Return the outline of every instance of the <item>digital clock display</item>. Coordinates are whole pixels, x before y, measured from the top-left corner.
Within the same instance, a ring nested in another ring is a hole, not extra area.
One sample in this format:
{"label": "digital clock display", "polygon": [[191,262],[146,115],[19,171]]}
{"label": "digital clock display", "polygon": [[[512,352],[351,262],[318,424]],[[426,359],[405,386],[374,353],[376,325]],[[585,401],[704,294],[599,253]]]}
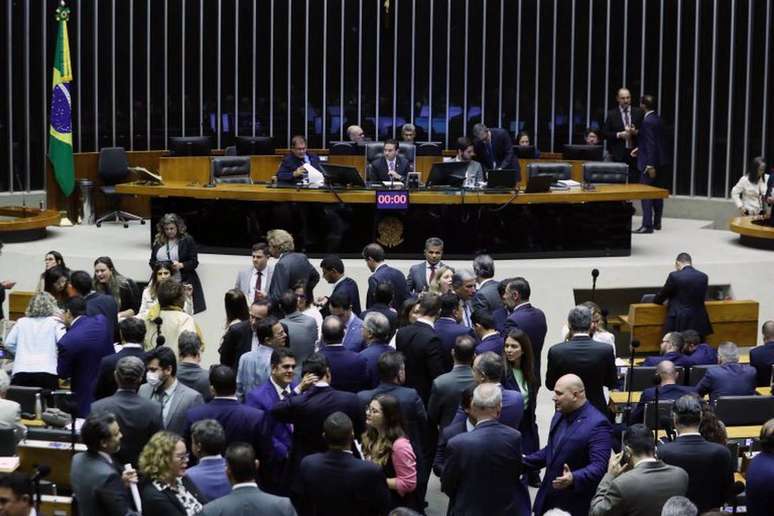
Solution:
{"label": "digital clock display", "polygon": [[388,191],[376,191],[376,208],[380,210],[404,210],[408,209],[409,203],[409,192],[404,190],[392,190]]}

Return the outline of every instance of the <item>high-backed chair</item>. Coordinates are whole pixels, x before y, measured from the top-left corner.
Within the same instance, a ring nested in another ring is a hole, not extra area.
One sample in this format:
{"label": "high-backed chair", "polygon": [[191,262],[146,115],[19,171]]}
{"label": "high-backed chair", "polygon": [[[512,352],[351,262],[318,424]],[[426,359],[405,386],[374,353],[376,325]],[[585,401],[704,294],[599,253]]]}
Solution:
{"label": "high-backed chair", "polygon": [[0,456],[4,457],[8,457],[16,455],[17,434],[15,428],[0,428]]}
{"label": "high-backed chair", "polygon": [[398,153],[409,161],[409,163],[414,163],[416,156],[416,145],[412,143],[400,142],[399,147]]}
{"label": "high-backed chair", "polygon": [[211,169],[212,182],[216,184],[223,183],[236,184],[251,184],[250,171],[250,156],[225,156],[221,157],[212,158]]}
{"label": "high-backed chair", "polygon": [[372,163],[382,157],[383,157],[384,145],[382,142],[369,142],[365,144],[366,166],[366,177],[368,181],[376,181],[373,175]]}
{"label": "high-backed chair", "polygon": [[329,143],[329,155],[361,155],[363,148],[353,142],[349,141],[334,141]]}
{"label": "high-backed chair", "polygon": [[442,156],[443,146],[442,142],[415,142],[415,156]]}
{"label": "high-backed chair", "polygon": [[45,410],[44,388],[38,387],[33,387],[10,385],[6,394],[6,399],[20,403],[22,413],[35,415],[35,409],[36,395],[40,395],[42,410]]}
{"label": "high-backed chair", "polygon": [[687,385],[691,386],[695,386],[699,383],[706,373],[709,368],[718,367],[717,363],[710,365],[699,365],[691,366],[689,372],[688,371]]}
{"label": "high-backed chair", "polygon": [[644,422],[649,429],[652,430],[656,427],[656,419],[658,416],[658,427],[663,430],[672,428],[672,408],[674,404],[674,400],[661,400],[660,398],[658,405],[658,409],[657,411],[655,401],[652,401],[645,403],[644,412]]}
{"label": "high-backed chair", "polygon": [[[631,378],[627,377],[625,384],[625,390],[629,390],[629,385],[631,382],[631,391],[641,391],[654,386],[654,380],[656,373],[657,367],[653,366],[639,366],[633,368],[632,371]],[[680,379],[684,378],[684,367],[675,367],[676,370]]]}
{"label": "high-backed chair", "polygon": [[761,425],[770,419],[774,417],[774,397],[766,396],[751,395],[749,396],[722,396],[717,398],[715,402],[715,413],[720,420],[727,426],[736,426]]}
{"label": "high-backed chair", "polygon": [[538,177],[551,177],[553,181],[568,180],[571,178],[571,167],[569,163],[558,162],[536,163],[535,162],[527,164],[528,176],[529,178]]}
{"label": "high-backed chair", "polygon": [[98,165],[98,174],[103,184],[100,189],[111,204],[114,209],[107,214],[99,218],[95,223],[99,228],[104,221],[122,222],[126,229],[129,221],[138,221],[142,224],[146,223],[143,218],[134,214],[120,210],[120,196],[116,192],[115,184],[126,182],[129,174],[127,153],[123,147],[105,147],[100,150]]}
{"label": "high-backed chair", "polygon": [[584,182],[589,183],[611,183],[624,184],[628,183],[629,166],[625,163],[607,162],[585,162],[582,166]]}

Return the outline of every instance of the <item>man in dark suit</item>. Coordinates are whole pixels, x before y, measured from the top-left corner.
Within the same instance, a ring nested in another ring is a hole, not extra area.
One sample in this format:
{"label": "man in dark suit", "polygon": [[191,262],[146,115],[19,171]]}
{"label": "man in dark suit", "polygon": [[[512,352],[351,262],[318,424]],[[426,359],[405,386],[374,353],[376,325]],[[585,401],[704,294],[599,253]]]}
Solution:
{"label": "man in dark suit", "polygon": [[298,252],[294,252],[294,241],[292,235],[286,231],[278,229],[267,232],[267,238],[271,255],[279,260],[275,264],[268,296],[275,303],[285,291],[294,289],[297,284],[304,283],[306,292],[306,299],[313,300],[313,290],[319,281],[319,274],[309,261],[305,254]]}
{"label": "man in dark suit", "polygon": [[472,303],[476,293],[476,277],[472,271],[468,269],[459,269],[452,275],[452,287],[453,291],[459,298],[461,302],[461,317],[460,321],[465,327],[473,328],[472,316],[473,312]]}
{"label": "man in dark suit", "polygon": [[475,427],[475,419],[470,410],[474,389],[476,386],[474,382],[462,392],[458,401],[459,405],[467,417],[464,419],[458,419],[444,427],[439,436],[432,467],[432,471],[440,478],[442,474],[446,461],[446,451],[449,441],[454,437],[462,433],[472,431]]}
{"label": "man in dark suit", "polygon": [[[664,188],[668,188],[666,166],[668,162],[663,123],[655,111],[656,103],[655,98],[650,95],[644,95],[640,100],[641,108],[644,112],[642,125],[638,133],[638,146],[633,152],[637,159],[637,167],[641,173],[640,183]],[[642,199],[642,226],[633,232],[638,233],[651,233],[655,230],[660,230],[663,210],[663,199]]]}
{"label": "man in dark suit", "polygon": [[665,360],[671,361],[678,367],[691,366],[687,356],[683,353],[684,347],[684,340],[681,333],[676,331],[672,331],[664,335],[660,347],[661,355],[657,356],[650,356],[645,359],[642,366],[651,367],[655,366]]}
{"label": "man in dark suit", "polygon": [[750,363],[756,370],[756,382],[757,386],[769,386],[772,382],[772,364],[774,364],[774,321],[769,320],[764,323],[761,330],[764,344],[751,349],[750,354]]}
{"label": "man in dark suit", "polygon": [[629,182],[636,182],[639,177],[639,172],[636,168],[636,161],[631,155],[631,151],[637,147],[637,133],[642,124],[643,112],[639,107],[631,105],[631,92],[625,88],[618,89],[616,98],[618,106],[608,111],[601,131],[607,142],[608,153],[613,161],[628,164],[630,171]]}
{"label": "man in dark suit", "polygon": [[299,134],[292,137],[290,152],[283,159],[276,174],[278,182],[286,183],[300,183],[306,178],[308,182],[309,173],[303,165],[309,165],[318,171],[322,172],[319,158],[314,154],[307,151],[307,146],[305,138]]}
{"label": "man in dark suit", "polygon": [[136,392],[144,379],[145,371],[145,366],[139,358],[132,356],[122,357],[116,367],[115,376],[118,386],[116,393],[93,403],[91,409],[92,414],[110,413],[114,415],[124,437],[122,445],[115,455],[116,460],[124,464],[136,464],[140,453],[149,440],[155,433],[164,429],[162,418],[162,407],[158,402],[140,397]]}
{"label": "man in dark suit", "polygon": [[342,342],[344,338],[344,326],[339,318],[335,316],[327,316],[323,322],[322,329],[322,338],[323,344],[319,351],[327,358],[331,372],[331,387],[340,391],[356,393],[366,388],[370,384],[367,369],[367,361],[356,352],[345,348]]}
{"label": "man in dark suit", "polygon": [[434,329],[434,324],[440,309],[440,301],[438,295],[431,293],[426,293],[418,302],[418,309],[419,315],[416,322],[399,330],[396,336],[396,349],[405,355],[406,385],[415,389],[427,406],[433,380],[445,372],[441,353],[440,340]]}
{"label": "man in dark suit", "polygon": [[688,473],[689,481],[687,496],[697,507],[700,513],[720,508],[732,492],[734,481],[735,462],[726,446],[706,441],[699,432],[702,413],[701,401],[695,396],[687,395],[676,400],[672,408],[674,424],[678,434],[677,440],[658,446],[658,457],[668,464],[680,467]]}
{"label": "man in dark suit", "polygon": [[[494,384],[502,388],[501,384],[504,374],[504,364],[501,356],[491,351],[487,351],[475,357],[472,368],[474,381],[479,385],[487,383]],[[521,392],[506,389],[502,389],[503,391],[501,398],[502,402],[498,417],[500,422],[516,430],[518,430],[524,415],[524,400]],[[454,419],[462,418],[463,414],[460,409]]]}
{"label": "man in dark suit", "polygon": [[363,325],[363,321],[353,313],[351,304],[346,296],[342,293],[338,293],[330,297],[329,304],[331,316],[338,318],[343,326],[344,335],[341,343],[347,350],[358,353],[366,348],[362,329]]}
{"label": "man in dark suit", "polygon": [[520,168],[518,158],[513,151],[513,141],[507,130],[500,128],[489,128],[482,123],[474,124],[473,131],[476,160],[480,162],[483,168],[490,169],[514,169],[516,173],[516,182],[520,182]]}
{"label": "man in dark suit", "polygon": [[702,339],[698,332],[692,329],[688,329],[680,332],[682,334],[684,343],[683,352],[686,356],[686,364],[690,366],[699,365],[711,365],[717,363],[717,353],[716,349],[707,343],[702,341]]}
{"label": "man in dark suit", "polygon": [[142,319],[132,317],[123,319],[119,325],[119,330],[122,341],[122,348],[119,352],[103,357],[100,362],[95,389],[95,399],[98,400],[110,396],[115,393],[117,386],[114,374],[117,362],[122,358],[126,356],[135,356],[144,361],[144,341],[146,330],[145,324]]}
{"label": "man in dark suit", "polygon": [[475,339],[475,334],[474,329],[461,324],[462,314],[463,308],[459,297],[453,291],[440,295],[441,308],[439,317],[436,321],[434,326],[436,333],[440,340],[442,356],[445,372],[451,371],[452,365],[452,356],[451,352],[458,338],[464,335]]}
{"label": "man in dark suit", "polygon": [[615,387],[617,380],[617,374],[615,364],[615,358],[612,348],[607,344],[595,341],[589,336],[592,315],[590,310],[581,304],[570,310],[568,317],[568,326],[572,336],[569,341],[556,344],[549,349],[547,371],[545,384],[548,389],[553,389],[558,379],[564,375],[572,373],[580,377],[583,383],[589,403],[607,417],[611,417],[603,392],[603,385],[611,389]]}
{"label": "man in dark suit", "polygon": [[209,401],[212,397],[209,381],[209,372],[200,366],[202,345],[201,340],[195,332],[187,331],[182,331],[178,338],[178,353],[179,359],[176,377],[182,384],[200,393],[204,401]]}
{"label": "man in dark suit", "polygon": [[392,332],[396,331],[398,327],[398,313],[396,309],[391,307],[393,296],[393,287],[391,283],[385,281],[378,284],[374,293],[374,303],[365,311],[361,312],[360,316],[364,322],[369,313],[378,313],[386,317],[389,322]]}
{"label": "man in dark suit", "polygon": [[398,154],[399,143],[395,140],[389,139],[384,142],[383,152],[383,156],[374,160],[370,165],[371,174],[368,180],[379,182],[397,181],[405,183],[410,167],[408,160],[404,157]]}
{"label": "man in dark suit", "polygon": [[452,349],[452,354],[454,365],[451,371],[441,375],[433,381],[428,406],[428,417],[431,424],[442,430],[452,422],[460,405],[460,396],[467,389],[475,385],[472,367],[476,342],[472,337],[466,335],[458,337]]}
{"label": "man in dark suit", "polygon": [[[298,308],[298,294],[292,290],[288,290],[281,295],[278,301],[278,305],[284,317],[278,322],[286,329],[288,342],[290,348],[301,362],[308,356],[315,351],[316,343],[318,339],[318,326],[316,320],[312,317],[301,312]],[[300,288],[297,292],[301,293]]]}
{"label": "man in dark suit", "polygon": [[473,270],[476,276],[478,285],[475,296],[472,301],[472,308],[474,312],[478,310],[484,310],[492,313],[496,310],[502,307],[502,301],[498,289],[498,282],[494,278],[495,269],[493,260],[490,255],[482,254],[475,257],[473,261]]}
{"label": "man in dark suit", "polygon": [[294,503],[300,516],[312,515],[321,516],[376,516],[386,514],[389,509],[391,500],[385,477],[381,467],[373,463],[355,458],[351,452],[355,431],[351,420],[344,412],[336,411],[325,418],[322,427],[322,434],[327,445],[327,451],[315,453],[304,458],[295,479],[292,490]]}
{"label": "man in dark suit", "polygon": [[392,284],[393,288],[393,300],[391,306],[399,311],[403,303],[409,296],[408,287],[404,275],[398,270],[389,266],[384,262],[385,258],[384,249],[378,244],[372,243],[363,248],[362,256],[366,262],[368,268],[372,273],[368,280],[368,288],[366,304],[366,308],[370,308],[374,303],[374,293],[379,283],[386,281]]}
{"label": "man in dark suit", "polygon": [[608,419],[587,401],[583,382],[578,376],[570,374],[556,380],[553,396],[556,412],[551,422],[548,441],[544,448],[526,456],[524,462],[527,467],[536,470],[547,468],[542,483],[535,499],[533,510],[535,514],[542,514],[554,507],[568,512],[573,516],[587,516],[591,500],[601,479],[605,473],[612,445],[612,427]]}
{"label": "man in dark suit", "polygon": [[191,453],[197,460],[197,464],[186,469],[185,475],[192,481],[203,495],[210,501],[225,496],[232,490],[226,474],[226,465],[223,455],[225,448],[225,434],[221,425],[215,420],[209,419],[198,421],[191,426]]}
{"label": "man in dark suit", "polygon": [[[673,362],[666,360],[659,363],[656,367],[656,374],[660,380],[658,387],[660,400],[676,400],[683,396],[690,394],[696,396],[696,392],[694,388],[689,386],[678,385],[679,373]],[[651,387],[642,391],[639,402],[632,412],[630,418],[630,423],[639,423],[643,422],[644,414],[644,410],[647,403],[655,401],[655,392],[657,387]]]}
{"label": "man in dark suit", "polygon": [[[249,319],[244,321],[235,322],[224,334],[218,351],[220,358],[220,364],[228,366],[238,370],[240,360],[243,355],[252,351],[254,342],[257,346],[258,340],[254,333],[256,324],[270,316],[272,306],[266,297],[258,301],[254,301],[249,308]],[[266,289],[268,292],[268,285]]]}
{"label": "man in dark suit", "polygon": [[429,283],[439,268],[444,267],[442,260],[444,243],[443,240],[437,237],[430,237],[425,242],[424,253],[425,261],[411,266],[407,275],[406,279],[409,291],[414,294],[427,290]]}
{"label": "man in dark suit", "polygon": [[492,314],[494,318],[496,327],[503,337],[507,337],[506,329],[506,322],[515,307],[515,304],[511,295],[507,291],[507,286],[515,278],[507,278],[498,282],[497,287],[498,295],[500,296],[501,306],[493,311]]}
{"label": "man in dark suit", "polygon": [[94,389],[97,377],[97,372],[102,358],[114,353],[111,330],[103,315],[99,314],[92,316],[87,315],[86,301],[79,295],[66,301],[63,319],[69,331],[57,342],[58,352],[57,372],[60,378],[71,378],[71,386],[78,409],[78,417],[84,417],[89,414],[94,395]]}
{"label": "man in dark suit", "polygon": [[116,330],[118,315],[118,305],[112,296],[105,294],[99,293],[93,290],[93,281],[91,275],[84,271],[72,271],[70,278],[70,283],[77,292],[86,302],[86,315],[92,316],[100,314],[103,315],[108,326],[111,339],[117,336]]}
{"label": "man in dark suit", "polygon": [[330,386],[331,378],[330,368],[326,357],[320,353],[314,353],[304,361],[302,368],[302,380],[297,389],[302,395],[288,397],[276,404],[271,411],[271,415],[279,422],[293,425],[293,441],[291,453],[291,476],[297,471],[302,459],[308,455],[325,451],[325,446],[322,434],[323,421],[332,413],[340,411],[348,415],[353,422],[357,436],[364,432],[364,413],[355,394],[337,391]]}
{"label": "man in dark suit", "polygon": [[363,335],[367,346],[359,354],[366,362],[368,381],[368,386],[365,388],[374,388],[378,385],[380,380],[378,364],[379,358],[386,352],[394,350],[388,343],[392,336],[392,328],[387,318],[379,312],[366,312],[365,320],[363,322]]}
{"label": "man in dark suit", "polygon": [[478,310],[473,313],[472,318],[473,327],[479,342],[475,353],[480,354],[489,351],[494,352],[498,354],[502,354],[504,346],[504,339],[496,329],[494,319],[491,313],[485,310]]}
{"label": "man in dark suit", "polygon": [[474,390],[471,409],[476,421],[476,426],[472,431],[459,434],[450,440],[446,449],[446,458],[441,477],[441,488],[450,498],[450,514],[501,514],[528,515],[530,511],[530,498],[526,488],[519,478],[522,472],[521,436],[517,430],[508,427],[497,420],[500,413],[503,391],[496,384],[481,384]]}
{"label": "man in dark suit", "polygon": [[505,291],[514,308],[505,323],[503,337],[506,337],[512,328],[519,328],[529,336],[533,349],[535,378],[541,379],[541,362],[542,350],[547,330],[547,325],[545,315],[542,310],[533,306],[530,301],[531,289],[528,281],[520,276],[511,280],[507,285]]}
{"label": "man in dark suit", "polygon": [[705,306],[708,286],[708,275],[692,267],[692,258],[688,253],[682,252],[677,257],[675,263],[675,271],[670,273],[664,285],[652,301],[658,305],[668,301],[667,317],[665,323],[664,332],[677,331],[692,329],[698,332],[701,337],[705,337],[713,332]]}
{"label": "man in dark suit", "polygon": [[[345,295],[351,304],[353,313],[360,318],[361,315],[361,309],[359,289],[356,282],[350,278],[344,275],[345,270],[343,261],[338,256],[332,255],[325,256],[320,264],[322,275],[326,282],[333,285],[331,296],[341,293]],[[321,297],[316,300],[316,304],[321,307],[320,311],[323,317],[330,315],[330,311],[328,307],[328,297]]]}
{"label": "man in dark suit", "polygon": [[703,397],[708,394],[712,403],[720,396],[732,396],[755,395],[757,371],[751,366],[739,364],[739,350],[734,342],[724,342],[718,348],[719,367],[709,368],[699,383],[696,387],[698,394]]}
{"label": "man in dark suit", "polygon": [[769,515],[774,504],[774,490],[770,489],[774,481],[774,419],[769,419],[761,428],[759,441],[761,446],[761,452],[752,460],[747,469],[746,476],[746,486],[745,491],[747,502],[747,508],[749,516],[765,516]]}

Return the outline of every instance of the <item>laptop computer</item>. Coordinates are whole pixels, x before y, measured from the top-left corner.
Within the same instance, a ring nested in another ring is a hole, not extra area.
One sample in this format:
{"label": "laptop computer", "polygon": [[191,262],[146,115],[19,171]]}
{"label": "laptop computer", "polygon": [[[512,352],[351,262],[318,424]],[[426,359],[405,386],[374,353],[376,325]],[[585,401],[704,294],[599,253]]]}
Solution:
{"label": "laptop computer", "polygon": [[486,169],[487,185],[487,189],[513,190],[516,186],[516,169]]}
{"label": "laptop computer", "polygon": [[525,189],[525,193],[544,193],[549,192],[551,186],[554,181],[554,176],[536,176],[534,177],[530,177]]}

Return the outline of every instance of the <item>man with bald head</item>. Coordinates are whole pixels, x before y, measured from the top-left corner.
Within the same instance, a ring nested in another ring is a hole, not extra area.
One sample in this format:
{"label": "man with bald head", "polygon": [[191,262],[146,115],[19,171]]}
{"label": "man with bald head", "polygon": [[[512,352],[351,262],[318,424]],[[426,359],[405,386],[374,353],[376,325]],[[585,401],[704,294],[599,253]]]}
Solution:
{"label": "man with bald head", "polygon": [[[659,378],[659,400],[676,400],[687,394],[696,394],[695,388],[688,386],[678,385],[677,381],[683,381],[679,376],[679,372],[673,362],[669,360],[663,360],[656,367],[656,374]],[[645,405],[649,402],[654,402],[656,387],[651,387],[644,390],[641,395],[639,402],[633,411],[630,420],[631,424],[643,422],[644,412]]]}
{"label": "man with bald head", "polygon": [[764,323],[761,330],[764,344],[754,348],[750,352],[750,363],[756,370],[757,386],[766,386],[771,385],[772,373],[772,364],[774,364],[774,321],[770,320]]}
{"label": "man with bald head", "polygon": [[368,141],[365,135],[364,131],[360,126],[356,125],[350,125],[347,129],[347,133],[349,140],[359,145],[366,143]]}
{"label": "man with bald head", "polygon": [[606,471],[612,445],[612,426],[605,416],[592,406],[586,397],[583,381],[576,374],[565,374],[556,381],[553,395],[556,411],[551,423],[548,441],[544,448],[524,457],[524,464],[528,469],[539,470],[545,467],[545,474],[534,503],[533,510],[535,514],[542,514],[549,509],[556,508],[569,512],[573,516],[588,515],[591,500],[601,479]]}
{"label": "man with bald head", "polygon": [[620,88],[617,93],[616,100],[618,105],[607,112],[606,119],[602,128],[602,132],[608,143],[608,151],[613,161],[627,163],[630,168],[630,182],[638,182],[639,174],[635,166],[636,161],[630,154],[633,149],[637,147],[637,134],[643,120],[644,113],[638,106],[632,106],[632,99],[630,91],[625,88]]}

